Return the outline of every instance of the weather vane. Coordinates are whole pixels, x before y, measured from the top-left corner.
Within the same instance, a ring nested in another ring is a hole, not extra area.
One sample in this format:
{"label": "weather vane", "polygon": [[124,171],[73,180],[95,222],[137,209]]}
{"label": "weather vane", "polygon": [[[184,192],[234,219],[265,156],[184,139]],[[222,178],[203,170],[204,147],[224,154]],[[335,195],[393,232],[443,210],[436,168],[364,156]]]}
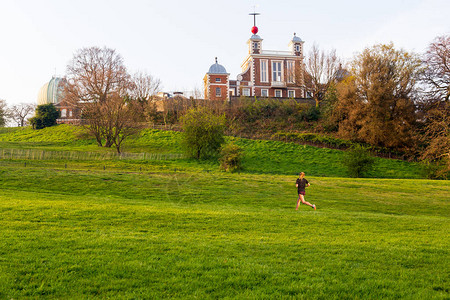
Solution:
{"label": "weather vane", "polygon": [[256,10],[256,6],[252,7],[254,8],[254,12],[253,13],[249,13],[249,15],[253,15],[254,23],[254,25],[251,30],[252,33],[255,34],[258,32],[258,28],[256,26],[256,16],[261,14],[259,13],[257,13]]}

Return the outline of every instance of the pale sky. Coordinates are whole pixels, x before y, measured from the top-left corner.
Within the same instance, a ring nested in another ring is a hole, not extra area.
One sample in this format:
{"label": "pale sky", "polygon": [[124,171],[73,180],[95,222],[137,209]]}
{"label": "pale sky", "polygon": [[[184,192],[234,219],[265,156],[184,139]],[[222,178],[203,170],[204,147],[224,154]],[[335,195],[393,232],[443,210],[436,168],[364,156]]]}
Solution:
{"label": "pale sky", "polygon": [[247,53],[247,41],[250,37],[254,19],[248,15],[256,4],[256,11],[262,14],[257,17],[258,34],[263,39],[263,50],[288,50],[288,44],[295,32],[304,42],[306,55],[314,42],[323,50],[336,49],[339,56],[347,61],[366,47],[376,44],[393,42],[396,47],[422,54],[428,45],[437,35],[450,34],[450,0],[382,0],[374,1],[352,0],[311,0],[307,1],[293,0],[239,0],[218,1],[206,0],[176,1],[132,0],[0,0],[0,99],[6,100],[8,105],[22,103],[36,103],[38,91],[54,74],[62,76],[66,73],[66,67],[76,50],[83,47],[95,46],[112,48],[121,54],[130,73],[144,71],[160,79],[165,91],[189,91],[202,88],[202,80],[216,56],[234,80],[240,72],[240,66]]}

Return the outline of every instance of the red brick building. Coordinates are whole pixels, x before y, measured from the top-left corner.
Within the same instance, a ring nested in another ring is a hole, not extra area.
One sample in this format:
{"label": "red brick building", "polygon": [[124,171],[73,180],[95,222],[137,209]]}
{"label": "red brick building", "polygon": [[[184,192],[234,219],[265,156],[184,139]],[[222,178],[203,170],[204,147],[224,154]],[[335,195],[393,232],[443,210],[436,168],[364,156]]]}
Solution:
{"label": "red brick building", "polygon": [[248,41],[248,53],[241,66],[242,72],[238,75],[236,80],[229,80],[229,76],[224,67],[218,64],[216,58],[216,64],[212,65],[204,80],[205,94],[205,99],[216,100],[225,100],[230,99],[230,96],[237,96],[283,98],[304,98],[306,95],[303,75],[304,69],[303,41],[294,33],[293,39],[289,42],[287,51],[276,51],[263,49],[263,40],[258,34],[258,29],[255,25],[252,29],[253,34]]}
{"label": "red brick building", "polygon": [[209,69],[204,78],[204,94],[206,99],[213,100],[222,100],[229,99],[229,93],[228,95],[229,87],[229,73],[227,73],[225,68],[217,62],[217,56],[214,63]]}

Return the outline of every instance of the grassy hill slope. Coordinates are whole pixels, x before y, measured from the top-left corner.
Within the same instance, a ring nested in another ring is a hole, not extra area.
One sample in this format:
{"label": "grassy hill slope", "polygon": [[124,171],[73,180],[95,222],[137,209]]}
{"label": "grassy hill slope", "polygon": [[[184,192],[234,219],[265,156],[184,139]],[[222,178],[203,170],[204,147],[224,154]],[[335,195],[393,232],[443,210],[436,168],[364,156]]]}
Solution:
{"label": "grassy hill slope", "polygon": [[[254,140],[234,138],[227,138],[233,141],[244,149],[243,172],[258,174],[295,174],[302,170],[311,176],[347,177],[347,172],[342,163],[345,155],[343,151],[275,141]],[[0,130],[0,148],[26,148],[64,151],[99,152],[114,152],[115,150],[98,147],[93,139],[88,138],[80,127],[62,125],[41,130],[23,129],[6,129]],[[176,132],[151,130],[147,129],[125,141],[123,151],[128,152],[151,153],[182,153],[181,142],[181,133]],[[424,178],[422,167],[417,163],[413,163],[397,160],[377,158],[374,169],[368,176],[375,178]],[[199,162],[187,159],[169,162],[175,168],[189,168],[214,170],[218,168],[216,161],[205,161]]]}

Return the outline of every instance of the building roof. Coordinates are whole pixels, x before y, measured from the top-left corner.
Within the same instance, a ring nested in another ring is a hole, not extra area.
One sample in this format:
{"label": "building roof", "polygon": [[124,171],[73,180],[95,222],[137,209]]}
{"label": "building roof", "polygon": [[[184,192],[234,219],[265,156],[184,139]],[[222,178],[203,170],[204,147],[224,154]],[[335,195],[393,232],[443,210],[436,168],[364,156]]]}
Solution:
{"label": "building roof", "polygon": [[299,43],[297,42],[302,42],[301,37],[300,39],[297,35],[296,37],[296,33],[294,33],[294,38],[293,36],[292,42],[297,43],[295,42]]}
{"label": "building roof", "polygon": [[250,40],[258,41],[262,41],[262,39],[259,35],[253,34],[250,38]]}
{"label": "building roof", "polygon": [[207,74],[228,74],[226,70],[222,65],[218,64],[217,60],[217,56],[215,64],[211,65]]}

